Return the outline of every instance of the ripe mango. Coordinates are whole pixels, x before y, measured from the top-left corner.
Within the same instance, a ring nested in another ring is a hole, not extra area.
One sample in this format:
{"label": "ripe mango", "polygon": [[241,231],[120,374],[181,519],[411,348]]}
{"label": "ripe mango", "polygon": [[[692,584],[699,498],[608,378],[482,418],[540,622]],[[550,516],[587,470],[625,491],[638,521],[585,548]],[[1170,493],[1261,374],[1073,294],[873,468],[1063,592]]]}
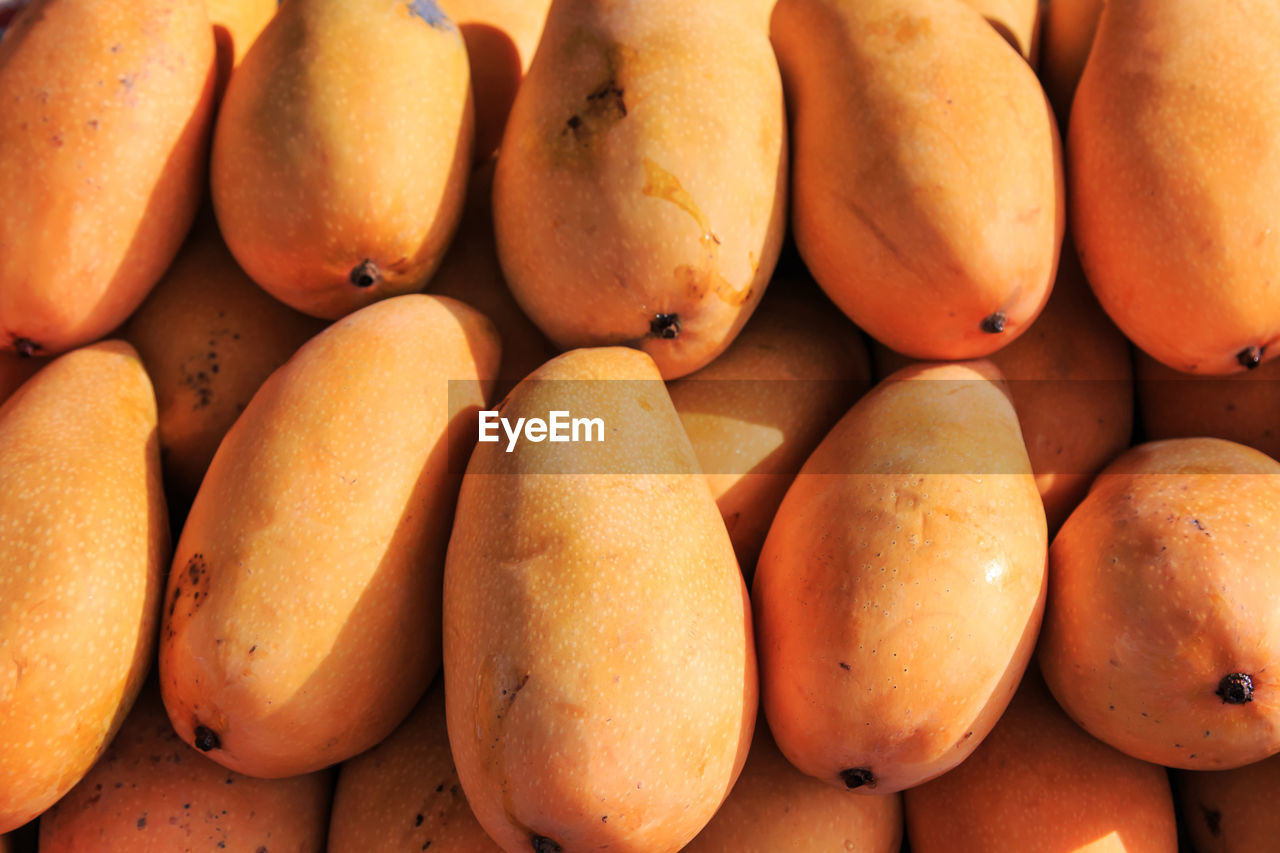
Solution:
{"label": "ripe mango", "polygon": [[1220,771],[1178,771],[1173,774],[1183,821],[1198,853],[1242,853],[1269,849],[1280,836],[1280,815],[1275,808],[1280,799],[1280,755],[1232,770]]}
{"label": "ripe mango", "polygon": [[1280,463],[1253,449],[1219,439],[1189,438],[1146,443],[1128,451],[1105,469],[1055,539],[1050,554],[1050,596],[1038,657],[1047,683],[1068,714],[1094,736],[1136,758],[1185,769],[1230,769],[1280,752],[1280,676],[1274,664],[1280,656],[1280,588],[1274,532],[1280,500]]}
{"label": "ripe mango", "polygon": [[199,224],[160,283],[123,329],[123,334],[138,350],[155,385],[159,414],[159,436],[168,498],[179,507],[188,507],[221,440],[263,381],[323,326],[323,322],[301,314],[274,300],[248,278],[230,255],[212,222]]}
{"label": "ripe mango", "polygon": [[479,310],[496,325],[502,344],[502,359],[493,398],[500,399],[523,378],[556,354],[555,348],[519,307],[507,286],[497,257],[491,204],[494,163],[491,161],[473,172],[468,185],[466,203],[459,229],[439,269],[428,284],[428,292],[457,299]]}
{"label": "ripe mango", "polygon": [[772,853],[783,850],[842,850],[863,853],[899,853],[903,834],[902,795],[854,797],[802,774],[789,764],[776,745],[763,719],[757,722],[754,738],[742,773],[729,796],[705,829],[685,848],[685,853]]}
{"label": "ripe mango", "polygon": [[1052,0],[1046,8],[1040,70],[1043,84],[1061,125],[1066,127],[1076,89],[1092,45],[1104,0]]}
{"label": "ripe mango", "polygon": [[40,819],[40,853],[78,853],[82,851],[133,853],[169,853],[181,850],[240,850],[319,851],[323,849],[331,790],[331,773],[321,772],[280,780],[259,780],[222,768],[182,742],[171,727],[155,684],[148,685],[105,754],[77,786]]}
{"label": "ripe mango", "polygon": [[669,385],[669,392],[728,529],[739,564],[749,581],[773,516],[797,471],[830,428],[870,386],[870,362],[859,331],[813,287],[802,281],[774,281],[759,309],[727,351],[706,367]]}
{"label": "ripe mango", "polygon": [[1280,149],[1270,143],[1280,132],[1280,6],[1269,0],[1251,0],[1230,4],[1132,0],[1104,5],[1096,37],[1073,103],[1068,143],[1072,199],[1072,226],[1086,274],[1104,308],[1133,343],[1169,367],[1188,373],[1225,374],[1252,368],[1280,352],[1280,288],[1272,280],[1280,258]]}
{"label": "ripe mango", "polygon": [[954,0],[779,0],[773,15],[773,36],[793,117],[794,157],[792,222],[797,247],[821,287],[859,326],[888,347],[918,359],[963,359],[989,355],[1019,336],[1043,308],[1056,272],[1064,218],[1060,145],[1052,114],[1033,71],[975,11]]}
{"label": "ripe mango", "polygon": [[[1054,287],[1045,309],[1024,335],[989,357],[1007,379],[1052,536],[1085,495],[1095,474],[1130,445],[1134,411],[1134,387],[1130,345],[1100,308],[1081,272],[1074,250],[1067,246],[1063,252]],[[883,376],[910,363],[905,357],[879,346],[873,348],[879,374]]]}
{"label": "ripe mango", "polygon": [[400,853],[404,851],[435,850],[475,853],[497,853],[501,849],[489,838],[475,818],[461,788],[450,750],[446,727],[443,679],[438,679],[413,712],[390,737],[377,746],[343,764],[338,779],[328,837],[328,853]]}
{"label": "ripe mango", "polygon": [[999,372],[987,361],[964,364],[909,367],[890,376],[853,406],[810,456],[781,503],[762,551],[753,586],[764,709],[780,749],[798,769],[831,785],[875,793],[895,792],[939,776],[969,755],[991,729],[1012,696],[1033,649],[1044,605],[1046,522],[1014,410]]}
{"label": "ripe mango", "polygon": [[217,59],[217,99],[221,99],[232,72],[242,61],[249,48],[275,13],[282,0],[206,0],[209,18],[214,28]]}
{"label": "ripe mango", "polygon": [[456,26],[429,0],[289,0],[269,22],[229,83],[215,130],[211,169],[212,196],[220,228],[232,253],[251,278],[279,300],[305,313],[332,320],[387,296],[420,290],[438,265],[459,220],[471,158],[473,119],[466,51]]}
{"label": "ripe mango", "polygon": [[494,212],[499,257],[514,295],[531,319],[561,348],[622,344],[650,353],[667,380],[705,366],[729,345],[757,304],[773,272],[785,228],[787,153],[781,82],[761,15],[732,0],[710,0],[692,4],[676,0],[558,0],[551,8],[539,49],[512,107],[495,175]]}
{"label": "ripe mango", "polygon": [[438,669],[440,575],[460,468],[474,436],[474,409],[484,404],[499,357],[495,332],[483,316],[455,300],[411,294],[364,308],[314,337],[264,383],[218,447],[178,541],[163,608],[160,654],[161,686],[170,717],[180,736],[229,769],[269,779],[310,772],[359,753],[385,738],[410,711]]}
{"label": "ripe mango", "polygon": [[444,663],[448,733],[462,787],[482,827],[507,851],[554,850],[677,851],[702,829],[728,793],[747,755],[758,700],[749,602],[728,536],[652,358],[640,351],[616,347],[571,351],[538,369],[512,391],[500,408],[502,418],[545,417],[552,409],[604,420],[604,442],[522,443],[509,452],[500,444],[478,443],[464,477],[446,563],[444,601]]}
{"label": "ripe mango", "polygon": [[0,406],[0,833],[11,831],[44,811],[75,785],[105,749],[135,700],[151,660],[169,535],[160,474],[154,395],[141,362],[129,344],[110,340],[77,350],[51,362]]}
{"label": "ripe mango", "polygon": [[107,335],[139,305],[173,258],[193,220],[203,189],[215,70],[212,31],[202,3],[173,3],[166,0],[38,0],[13,22],[0,45],[0,88],[6,104],[0,115],[0,299],[0,349],[42,355],[59,353]]}
{"label": "ripe mango", "polygon": [[0,403],[2,403],[41,367],[46,363],[48,359],[25,358],[12,353],[0,352]]}
{"label": "ripe mango", "polygon": [[1163,768],[1127,756],[1087,735],[1060,710],[1033,667],[987,739],[962,764],[937,779],[905,792],[907,829],[913,853],[1069,853],[1173,853],[1179,848],[1169,779]]}
{"label": "ripe mango", "polygon": [[1254,370],[1223,376],[1207,376],[1178,373],[1139,351],[1136,355],[1137,394],[1145,434],[1152,439],[1210,436],[1248,445],[1276,459],[1280,454],[1280,360],[1266,362]]}
{"label": "ripe mango", "polygon": [[966,4],[983,16],[1000,35],[1034,67],[1038,66],[1040,50],[1041,24],[1041,0],[965,0]]}

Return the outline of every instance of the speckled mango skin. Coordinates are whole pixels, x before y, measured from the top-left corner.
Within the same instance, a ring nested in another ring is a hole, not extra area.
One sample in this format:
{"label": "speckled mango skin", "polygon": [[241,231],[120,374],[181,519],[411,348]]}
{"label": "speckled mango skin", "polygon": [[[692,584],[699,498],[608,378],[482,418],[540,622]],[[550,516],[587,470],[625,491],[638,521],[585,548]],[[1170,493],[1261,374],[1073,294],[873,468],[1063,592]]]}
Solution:
{"label": "speckled mango skin", "polygon": [[[475,435],[474,408],[484,405],[500,355],[495,333],[483,315],[454,300],[413,294],[382,301],[345,318],[311,340],[263,384],[216,452],[178,542],[163,607],[159,670],[165,703],[177,732],[193,746],[196,726],[206,726],[219,740],[207,756],[247,775],[274,778],[305,773],[348,758],[382,741],[409,712],[439,667],[440,575],[462,461]],[[450,380],[470,380],[469,388],[450,387]]]}
{"label": "speckled mango skin", "polygon": [[[1063,525],[1050,550],[1050,599],[1038,656],[1047,683],[1067,713],[1094,736],[1135,757],[1176,768],[1200,770],[1227,769],[1266,758],[1280,749],[1280,577],[1275,515],[1280,503],[1280,463],[1253,449],[1220,439],[1188,438],[1146,443],[1128,451],[1100,473],[1084,501]],[[1252,676],[1253,700],[1236,706],[1216,695],[1222,678],[1234,672]]]}
{"label": "speckled mango skin", "polygon": [[169,537],[160,473],[154,394],[140,360],[128,343],[108,340],[56,358],[0,407],[0,833],[12,830],[41,813],[75,785],[105,749],[133,704],[151,661]]}
{"label": "speckled mango skin", "polygon": [[913,853],[993,853],[998,850],[1031,853],[1175,853],[1179,846],[1169,779],[1165,769],[1130,757],[1089,736],[1062,713],[1033,667],[990,735],[963,764],[937,779],[905,792],[908,833]]}
{"label": "speckled mango skin", "polygon": [[[1046,521],[1011,401],[998,371],[988,361],[963,364],[907,367],[889,377],[859,401],[814,451],[784,498],[765,542],[753,584],[764,709],[779,747],[796,768],[827,783],[871,794],[899,791],[942,774],[971,754],[1006,708],[1033,651],[1045,602]],[[850,770],[869,770],[871,780],[850,786],[842,774]]]}
{"label": "speckled mango skin", "polygon": [[[223,101],[214,136],[211,169],[212,195],[220,229],[237,261],[254,280],[279,300],[312,316],[333,319],[388,296],[421,290],[444,254],[460,217],[472,155],[473,113],[466,49],[455,25],[429,0],[289,0],[268,24],[234,74]],[[367,260],[376,266],[376,280],[367,286],[356,285],[357,268]]]}
{"label": "speckled mango skin", "polygon": [[1173,774],[1179,807],[1195,850],[1199,853],[1244,853],[1268,849],[1280,835],[1280,815],[1275,807],[1280,798],[1280,754],[1243,767],[1225,771],[1180,771]]}
{"label": "speckled mango skin", "polygon": [[84,779],[40,819],[40,853],[174,853],[178,851],[269,851],[273,853],[319,853],[323,850],[331,788],[331,773],[320,772],[279,780],[254,779],[225,769],[182,742],[170,724],[154,682],[144,690],[110,747]]}
{"label": "speckled mango skin", "polygon": [[605,419],[604,443],[522,444],[510,455],[498,444],[478,443],[464,477],[445,573],[444,648],[448,732],[460,780],[479,822],[506,851],[526,853],[540,835],[567,851],[676,852],[703,827],[727,795],[747,756],[758,700],[749,602],[722,521],[652,359],[628,347],[574,350],[550,361],[513,390],[501,408],[504,417],[543,416],[552,408]]}
{"label": "speckled mango skin", "polygon": [[[494,212],[499,258],[514,295],[530,318],[561,348],[612,345],[635,346],[650,354],[667,380],[703,367],[727,347],[757,305],[771,277],[785,229],[787,159],[786,126],[780,77],[761,13],[733,0],[687,3],[676,0],[558,0],[552,6],[537,53],[513,105],[499,156],[494,188]],[[678,317],[678,330],[672,333],[658,315]]]}
{"label": "speckled mango skin", "polygon": [[425,850],[459,853],[499,853],[500,849],[477,822],[462,789],[453,761],[447,736],[443,680],[438,678],[416,709],[393,734],[377,746],[343,764],[338,779],[328,837],[328,853],[397,853]]}
{"label": "speckled mango skin", "polygon": [[1248,347],[1259,347],[1262,361],[1280,355],[1280,285],[1274,278],[1280,263],[1280,151],[1271,143],[1280,133],[1280,7],[1269,0],[1249,0],[1228,5],[1131,0],[1105,4],[1072,108],[1068,144],[1072,228],[1085,272],[1104,309],[1137,346],[1172,369],[1190,373],[1227,374],[1246,369],[1240,358]]}
{"label": "speckled mango skin", "polygon": [[[946,360],[976,358],[991,354],[1019,336],[1042,310],[1053,282],[1065,220],[1060,142],[1052,113],[1033,71],[976,12],[953,0],[780,0],[774,10],[772,31],[791,111],[794,151],[792,224],[795,241],[811,272],[833,301],[870,335],[891,348],[915,358]],[[984,322],[999,312],[1002,332],[985,331]]]}
{"label": "speckled mango skin", "polygon": [[0,42],[0,199],[0,350],[28,349],[38,355],[56,354],[107,335],[135,309],[171,262],[192,222],[203,191],[215,72],[213,35],[202,3],[175,3],[168,0],[37,0],[17,17]]}

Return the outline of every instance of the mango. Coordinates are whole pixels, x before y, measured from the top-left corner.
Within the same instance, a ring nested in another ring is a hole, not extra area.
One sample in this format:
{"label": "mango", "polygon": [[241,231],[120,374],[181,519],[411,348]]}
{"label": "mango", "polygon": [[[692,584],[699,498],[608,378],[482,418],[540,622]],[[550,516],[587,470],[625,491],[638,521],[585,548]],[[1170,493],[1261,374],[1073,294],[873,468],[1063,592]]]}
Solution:
{"label": "mango", "polygon": [[602,428],[574,443],[477,444],[464,476],[446,562],[444,596],[444,663],[447,724],[452,752],[466,797],[485,831],[506,851],[609,850],[655,853],[679,850],[704,827],[732,787],[748,752],[758,699],[749,601],[728,535],[652,358],[634,349],[612,347],[570,351],[539,368],[509,394],[499,411],[511,423],[561,409],[583,419],[601,418]]}
{"label": "mango", "polygon": [[1104,0],[1050,0],[1044,13],[1045,17],[1040,70],[1042,82],[1060,123],[1066,127],[1075,93],[1092,45]]}
{"label": "mango", "polygon": [[1041,0],[965,0],[966,4],[982,15],[1000,35],[1034,67],[1038,66],[1041,32]]}
{"label": "mango", "polygon": [[479,310],[496,325],[502,344],[502,359],[494,392],[494,399],[501,399],[522,379],[557,353],[555,348],[519,307],[507,286],[497,257],[491,204],[494,162],[490,161],[472,173],[468,186],[466,203],[459,229],[439,269],[428,284],[428,292],[457,299]]}
{"label": "mango", "polygon": [[792,225],[796,244],[810,270],[831,299],[874,339],[913,358],[953,360],[987,356],[1019,336],[1043,308],[1053,282],[1065,220],[1060,145],[1052,114],[1033,71],[975,11],[954,0],[779,0],[773,15],[773,34],[791,111],[794,148]]}
{"label": "mango", "polygon": [[429,0],[290,0],[268,23],[229,83],[215,129],[211,168],[212,197],[220,229],[232,253],[251,278],[279,300],[312,316],[334,319],[386,297],[420,290],[439,264],[460,217],[471,156],[473,115],[466,50],[455,25]]}
{"label": "mango", "polygon": [[0,352],[0,403],[2,403],[40,368],[46,363],[48,359],[25,358],[12,353]]}
{"label": "mango", "polygon": [[1093,736],[1134,757],[1175,768],[1202,770],[1234,768],[1280,752],[1280,677],[1273,664],[1280,655],[1280,585],[1277,580],[1274,532],[1280,500],[1280,464],[1254,449],[1219,439],[1189,438],[1145,443],[1125,453],[1105,469],[1056,537],[1050,552],[1050,595],[1038,657],[1047,683],[1066,712]]}
{"label": "mango", "polygon": [[444,12],[458,25],[466,45],[475,109],[475,160],[478,165],[486,162],[499,146],[513,101],[538,45],[551,0],[439,0]]}
{"label": "mango", "polygon": [[557,0],[550,9],[540,47],[513,104],[498,162],[494,188],[494,215],[500,261],[516,300],[559,348],[613,345],[635,346],[652,356],[666,379],[678,378],[706,365],[728,346],[757,305],[771,277],[785,229],[787,154],[785,114],[777,63],[769,44],[763,13],[733,0],[713,0],[692,4],[676,0]]}
{"label": "mango", "polygon": [[1205,3],[1132,0],[1104,5],[1094,43],[1073,103],[1068,143],[1072,199],[1072,226],[1085,272],[1105,310],[1136,345],[1167,366],[1186,373],[1224,374],[1254,368],[1280,351],[1280,289],[1270,282],[1280,257],[1280,202],[1273,189],[1280,181],[1280,150],[1268,142],[1280,134],[1280,60],[1274,48],[1280,37],[1280,6],[1266,0],[1250,0],[1225,7]]}
{"label": "mango", "polygon": [[[1052,293],[1045,309],[1024,335],[989,357],[1007,379],[1045,511],[1049,534],[1053,535],[1085,495],[1095,474],[1130,445],[1134,415],[1134,385],[1130,346],[1101,309],[1086,283],[1073,248],[1065,246]],[[879,374],[885,376],[910,362],[905,357],[877,345],[873,350]]]}
{"label": "mango", "polygon": [[221,100],[232,72],[242,61],[249,48],[275,13],[281,0],[206,0],[208,15],[214,28],[217,62],[217,100]]}
{"label": "mango", "polygon": [[267,379],[222,441],[197,494],[177,546],[164,602],[159,661],[164,702],[179,736],[228,769],[268,779],[311,772],[355,755],[381,741],[408,715],[439,667],[440,576],[459,476],[474,433],[474,410],[484,404],[499,357],[496,335],[484,316],[454,300],[412,294],[371,305],[324,330]]}
{"label": "mango", "polygon": [[322,772],[281,780],[260,780],[229,771],[189,747],[178,738],[168,720],[155,683],[146,687],[108,750],[81,782],[40,819],[40,853],[74,853],[78,851],[160,853],[187,849],[313,851],[323,850],[331,787],[331,773]]}
{"label": "mango", "polygon": [[1015,413],[1000,374],[988,361],[963,364],[909,367],[891,375],[853,406],[807,460],[781,504],[763,547],[753,586],[764,710],[780,750],[797,769],[826,783],[862,792],[889,793],[920,784],[949,770],[973,752],[1004,711],[1032,654],[1045,601],[1046,523]]}
{"label": "mango", "polygon": [[1137,394],[1140,413],[1146,436],[1152,440],[1201,436],[1225,439],[1255,448],[1274,458],[1280,457],[1280,420],[1275,416],[1280,410],[1280,361],[1269,361],[1254,370],[1221,376],[1209,376],[1178,373],[1139,351],[1136,355]]}
{"label": "mango", "polygon": [[1280,755],[1232,770],[1218,771],[1178,771],[1173,774],[1183,821],[1198,853],[1243,853],[1268,849],[1280,835],[1280,818],[1275,807],[1280,798]]}
{"label": "mango", "polygon": [[773,516],[795,475],[818,443],[870,384],[870,361],[858,330],[807,281],[774,281],[760,308],[728,350],[708,366],[669,385],[669,392],[728,529],[739,564],[749,582]]}
{"label": "mango", "polygon": [[913,853],[1014,853],[1173,853],[1179,849],[1173,801],[1165,769],[1127,756],[1090,737],[1074,724],[1055,703],[1035,669],[1027,672],[1024,681],[990,735],[962,764],[939,778],[905,792],[908,835]]}
{"label": "mango", "polygon": [[248,278],[231,257],[211,221],[199,224],[164,277],[121,333],[136,347],[155,385],[159,414],[159,434],[167,494],[178,509],[189,506],[221,439],[267,377],[305,342],[323,328],[323,322],[300,314],[271,298]]}
{"label": "mango", "polygon": [[154,394],[140,360],[129,344],[110,340],[73,351],[51,362],[0,406],[0,834],[21,826],[51,806],[80,780],[106,748],[135,700],[151,661],[169,536],[160,474]]}
{"label": "mango", "polygon": [[899,853],[903,836],[902,797],[898,794],[855,798],[804,775],[791,766],[778,749],[764,721],[759,720],[744,769],[727,800],[702,832],[685,849],[686,853],[770,853],[781,850],[843,850],[864,853]]}
{"label": "mango", "polygon": [[172,3],[167,0],[36,0],[11,26],[0,45],[0,88],[7,104],[0,114],[0,275],[0,349],[31,355],[56,354],[102,337],[124,321],[161,277],[192,223],[203,189],[215,70],[212,31],[202,3]]}
{"label": "mango", "polygon": [[489,838],[475,818],[462,791],[450,750],[446,727],[443,681],[438,679],[413,712],[390,737],[377,746],[343,764],[338,779],[328,837],[329,853],[399,853],[403,851],[434,850],[473,853],[497,853],[501,849]]}

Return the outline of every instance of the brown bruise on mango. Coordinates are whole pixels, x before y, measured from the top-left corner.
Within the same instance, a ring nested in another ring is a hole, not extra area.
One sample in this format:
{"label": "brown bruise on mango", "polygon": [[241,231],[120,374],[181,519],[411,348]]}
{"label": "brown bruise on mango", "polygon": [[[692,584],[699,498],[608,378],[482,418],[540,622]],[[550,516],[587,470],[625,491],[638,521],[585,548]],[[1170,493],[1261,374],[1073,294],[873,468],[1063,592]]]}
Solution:
{"label": "brown bruise on mango", "polygon": [[582,155],[591,156],[599,139],[627,116],[626,89],[623,80],[623,70],[629,51],[621,45],[606,42],[588,31],[579,31],[570,43],[575,52],[585,56],[597,56],[603,67],[599,83],[590,90],[567,118],[556,123],[553,129],[554,138],[551,150],[557,152],[559,165],[582,163]]}

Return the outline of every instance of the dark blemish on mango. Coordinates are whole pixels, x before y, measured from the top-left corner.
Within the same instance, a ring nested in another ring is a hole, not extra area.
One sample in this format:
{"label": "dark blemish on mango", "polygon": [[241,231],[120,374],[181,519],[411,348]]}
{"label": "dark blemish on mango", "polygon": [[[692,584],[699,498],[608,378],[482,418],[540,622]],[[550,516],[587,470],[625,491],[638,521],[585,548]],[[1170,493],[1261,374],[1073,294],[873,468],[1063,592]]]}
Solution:
{"label": "dark blemish on mango", "polygon": [[1202,812],[1207,828],[1212,836],[1217,837],[1221,836],[1221,813],[1217,810],[1202,807]]}
{"label": "dark blemish on mango", "polygon": [[846,671],[851,671],[851,666],[847,663],[842,661],[838,663],[841,668]]}
{"label": "dark blemish on mango", "polygon": [[367,258],[352,269],[349,275],[350,282],[356,286],[363,289],[373,286],[381,280],[381,272],[371,259]]}
{"label": "dark blemish on mango", "polygon": [[679,315],[675,313],[668,314],[660,313],[655,315],[650,324],[650,332],[651,336],[667,340],[675,339],[680,335],[681,326]]}
{"label": "dark blemish on mango", "polygon": [[532,849],[537,853],[561,853],[563,848],[555,841],[547,837],[535,834],[531,836]]}
{"label": "dark blemish on mango", "polygon": [[19,356],[25,358],[30,358],[36,356],[43,348],[41,344],[24,337],[14,338],[13,347]]}
{"label": "dark blemish on mango", "polygon": [[566,121],[561,135],[572,135],[573,139],[586,147],[595,136],[607,130],[615,123],[628,115],[624,97],[624,90],[616,84],[615,78],[611,77],[608,81],[591,92],[586,97],[586,105],[584,109],[570,116]]}
{"label": "dark blemish on mango", "polygon": [[143,829],[147,824],[147,813],[145,812],[137,819],[136,825],[139,830]]}
{"label": "dark blemish on mango", "polygon": [[194,737],[194,744],[196,748],[203,752],[208,752],[220,748],[220,740],[218,736],[214,731],[203,725],[196,726]]}
{"label": "dark blemish on mango", "polygon": [[875,788],[876,782],[873,772],[867,768],[852,768],[842,771],[838,774],[848,789],[853,789],[864,787]]}
{"label": "dark blemish on mango", "polygon": [[1193,524],[1199,531],[1204,532],[1206,536],[1210,535],[1205,526],[1197,519],[1192,519]]}
{"label": "dark blemish on mango", "polygon": [[434,0],[412,0],[407,4],[410,14],[421,19],[434,28],[447,31],[456,29],[454,22],[441,10]]}
{"label": "dark blemish on mango", "polygon": [[444,784],[442,783],[438,785],[437,785],[435,789],[437,793],[443,792],[444,788]]}
{"label": "dark blemish on mango", "polygon": [[414,826],[418,827],[422,825],[425,819],[423,813],[416,813],[414,820]]}
{"label": "dark blemish on mango", "polygon": [[1265,348],[1256,346],[1249,346],[1240,351],[1236,357],[1239,364],[1249,370],[1255,369],[1261,364]]}
{"label": "dark blemish on mango", "polygon": [[986,317],[981,321],[980,326],[981,331],[988,334],[998,334],[1003,332],[1005,328],[1007,318],[1003,312],[997,311]]}
{"label": "dark blemish on mango", "polygon": [[1222,678],[1215,693],[1221,698],[1224,704],[1242,705],[1253,701],[1254,684],[1250,675],[1236,672],[1228,674]]}
{"label": "dark blemish on mango", "polygon": [[255,652],[256,648],[256,644],[253,644],[248,651],[248,654],[251,655]]}

